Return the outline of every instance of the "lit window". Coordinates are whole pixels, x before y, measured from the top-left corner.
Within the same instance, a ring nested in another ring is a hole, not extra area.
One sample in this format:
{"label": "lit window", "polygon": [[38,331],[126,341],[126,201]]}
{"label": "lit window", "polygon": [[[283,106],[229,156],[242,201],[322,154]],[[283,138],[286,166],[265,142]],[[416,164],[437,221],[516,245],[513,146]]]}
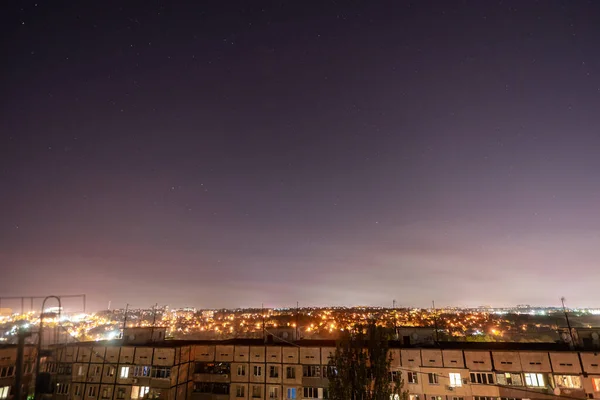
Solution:
{"label": "lit window", "polygon": [[295,400],[296,398],[296,388],[288,388],[287,391],[287,399],[291,400]]}
{"label": "lit window", "polygon": [[461,387],[462,385],[462,381],[460,373],[449,373],[450,386],[455,387]]}
{"label": "lit window", "polygon": [[10,386],[2,386],[4,387],[0,387],[0,399],[7,399],[9,395],[10,390]]}
{"label": "lit window", "polygon": [[534,387],[545,387],[545,383],[543,374],[539,373],[526,373],[524,374],[525,378],[525,382],[527,386]]}
{"label": "lit window", "polygon": [[121,367],[120,378],[125,379],[129,377],[130,367],[126,366],[125,367]]}
{"label": "lit window", "polygon": [[523,386],[521,375],[517,373],[498,373],[497,375],[496,373],[497,384],[501,385],[514,386]]}
{"label": "lit window", "polygon": [[144,398],[148,393],[150,389],[148,386],[132,386],[131,397],[131,399],[135,399]]}
{"label": "lit window", "polygon": [[555,375],[555,380],[556,384],[558,387],[569,388],[580,388],[582,387],[581,380],[579,376],[571,375]]}
{"label": "lit window", "polygon": [[419,400],[419,395],[413,394],[409,394],[409,400]]}

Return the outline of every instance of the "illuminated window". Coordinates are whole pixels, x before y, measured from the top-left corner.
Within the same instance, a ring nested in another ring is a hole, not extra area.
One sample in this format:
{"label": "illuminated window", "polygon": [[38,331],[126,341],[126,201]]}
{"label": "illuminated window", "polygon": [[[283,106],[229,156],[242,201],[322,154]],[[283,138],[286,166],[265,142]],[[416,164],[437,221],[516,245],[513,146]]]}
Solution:
{"label": "illuminated window", "polygon": [[453,387],[461,387],[462,385],[462,381],[460,373],[449,373],[450,386]]}
{"label": "illuminated window", "polygon": [[135,399],[144,398],[148,393],[150,389],[148,386],[132,386],[131,397],[131,399]]}
{"label": "illuminated window", "polygon": [[10,386],[2,386],[4,387],[0,387],[0,399],[7,399],[9,395],[10,390]]}
{"label": "illuminated window", "polygon": [[595,392],[600,392],[600,378],[592,378],[593,387]]}
{"label": "illuminated window", "polygon": [[120,377],[120,378],[125,379],[129,377],[130,367],[126,366],[122,367],[121,366]]}
{"label": "illuminated window", "polygon": [[579,376],[571,375],[554,375],[556,384],[558,387],[569,388],[581,388],[582,386],[581,380]]}
{"label": "illuminated window", "polygon": [[409,400],[419,400],[419,395],[413,394],[409,394]]}
{"label": "illuminated window", "polygon": [[496,376],[497,384],[501,385],[512,386],[523,386],[523,383],[521,375],[517,373],[497,373]]}
{"label": "illuminated window", "polygon": [[133,376],[136,377],[148,377],[150,376],[151,368],[150,366],[135,366],[133,372]]}
{"label": "illuminated window", "polygon": [[539,373],[526,373],[524,374],[525,378],[525,382],[527,386],[532,387],[545,387],[545,383],[543,374]]}
{"label": "illuminated window", "polygon": [[287,399],[290,400],[295,400],[296,398],[296,388],[288,388],[287,391]]}

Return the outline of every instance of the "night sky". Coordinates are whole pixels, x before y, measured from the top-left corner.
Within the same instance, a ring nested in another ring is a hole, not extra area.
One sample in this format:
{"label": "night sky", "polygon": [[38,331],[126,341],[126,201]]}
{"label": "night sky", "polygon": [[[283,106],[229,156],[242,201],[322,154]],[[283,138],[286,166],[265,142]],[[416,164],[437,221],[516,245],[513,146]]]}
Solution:
{"label": "night sky", "polygon": [[600,1],[291,1],[40,1],[3,2],[1,14],[0,201],[0,296],[87,293],[90,307],[149,306],[153,303],[202,307],[326,305],[412,305],[511,305],[519,303],[557,305],[562,295],[570,306],[599,306],[600,252]]}

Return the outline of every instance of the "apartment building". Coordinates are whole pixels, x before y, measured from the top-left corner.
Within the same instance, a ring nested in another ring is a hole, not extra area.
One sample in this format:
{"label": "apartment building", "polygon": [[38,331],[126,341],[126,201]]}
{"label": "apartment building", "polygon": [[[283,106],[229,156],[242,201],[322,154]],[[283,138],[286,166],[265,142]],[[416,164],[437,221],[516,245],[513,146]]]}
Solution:
{"label": "apartment building", "polygon": [[[13,397],[16,391],[17,349],[17,345],[4,345],[0,347],[0,399],[8,399]],[[24,350],[23,375],[22,387],[23,393],[27,393],[29,388],[32,383],[32,379],[34,371],[35,359],[35,350],[33,346],[26,346]]]}
{"label": "apartment building", "polygon": [[[164,341],[164,331],[143,329],[126,331],[123,340],[77,343],[57,347],[43,361],[42,370],[51,373],[54,391],[52,399],[95,400],[115,400],[148,398],[175,400],[293,400],[329,398],[327,377],[336,372],[327,365],[335,347],[335,341],[307,340],[286,342],[276,339],[239,339],[223,341]],[[437,345],[412,345],[393,341],[391,345],[391,374],[402,376],[412,400],[519,400],[600,399],[600,353],[593,349],[574,351],[564,344],[486,343],[441,343]],[[13,390],[8,389],[7,399]]]}

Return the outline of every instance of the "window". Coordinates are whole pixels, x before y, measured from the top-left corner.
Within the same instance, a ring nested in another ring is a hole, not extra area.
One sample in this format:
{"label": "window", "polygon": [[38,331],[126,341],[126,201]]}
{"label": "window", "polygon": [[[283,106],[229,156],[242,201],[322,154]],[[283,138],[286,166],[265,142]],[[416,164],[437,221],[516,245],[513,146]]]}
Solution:
{"label": "window", "polygon": [[246,374],[246,366],[244,365],[238,365],[237,370],[237,375],[240,376],[245,376]]}
{"label": "window", "polygon": [[171,373],[171,369],[168,367],[153,367],[151,371],[151,377],[154,378],[162,379],[166,379],[170,378]]}
{"label": "window", "polygon": [[462,387],[462,381],[460,373],[449,373],[450,386],[453,387]]}
{"label": "window", "polygon": [[287,391],[287,399],[291,400],[295,400],[296,398],[296,388],[288,388]]}
{"label": "window", "polygon": [[120,378],[125,379],[129,377],[130,367],[126,366],[122,367],[121,366],[120,377]]}
{"label": "window", "polygon": [[111,398],[111,392],[110,388],[106,387],[102,389],[102,393],[101,398],[103,399],[107,399]]}
{"label": "window", "polygon": [[135,366],[133,372],[133,376],[136,377],[148,377],[150,376],[151,368],[150,366]]}
{"label": "window", "polygon": [[567,388],[581,388],[582,384],[581,380],[579,376],[569,375],[554,375],[556,384],[558,387]]}
{"label": "window", "polygon": [[74,388],[74,395],[77,396],[81,396],[82,392],[81,390],[81,386],[79,385],[75,385]]}
{"label": "window", "polygon": [[106,369],[106,376],[109,377],[113,377],[115,374],[115,367],[111,366],[108,366]]}
{"label": "window", "polygon": [[126,389],[121,387],[120,386],[117,390],[117,399],[125,399],[126,395]]}
{"label": "window", "polygon": [[245,387],[240,385],[239,384],[236,388],[236,397],[240,398],[245,397]]}
{"label": "window", "polygon": [[96,397],[97,389],[97,387],[95,386],[89,386],[88,389],[88,397]]}
{"label": "window", "polygon": [[318,399],[318,388],[314,387],[304,387],[303,390],[303,397],[306,398],[313,398]]}
{"label": "window", "polygon": [[255,377],[259,377],[262,376],[262,367],[260,366],[254,366],[253,369],[253,374]]}
{"label": "window", "polygon": [[82,376],[86,375],[84,373],[84,367],[81,365],[80,364],[77,368],[77,376]]}
{"label": "window", "polygon": [[304,365],[303,368],[303,377],[319,377],[321,376],[320,371],[320,366],[310,365]]}
{"label": "window", "polygon": [[431,396],[430,399],[433,400],[442,400],[442,396]]}
{"label": "window", "polygon": [[418,374],[415,372],[408,372],[407,375],[407,382],[413,384],[418,384]]}
{"label": "window", "polygon": [[277,387],[270,387],[269,390],[269,398],[272,399],[278,399],[279,397],[279,388]]}
{"label": "window", "polygon": [[223,383],[196,382],[198,383],[194,383],[193,391],[201,393],[218,394],[229,395],[229,384]]}
{"label": "window", "polygon": [[497,398],[496,397],[480,396],[474,396],[473,399],[476,400],[497,400]]}
{"label": "window", "polygon": [[216,363],[200,362],[196,362],[194,368],[194,374],[210,374],[225,375],[229,375],[231,370],[231,363]]}
{"label": "window", "polygon": [[409,394],[409,400],[419,400],[419,395],[413,394]]}
{"label": "window", "polygon": [[522,378],[520,374],[516,373],[497,373],[496,376],[497,384],[501,385],[514,386],[523,386]]}
{"label": "window", "polygon": [[7,399],[9,395],[10,390],[10,386],[2,386],[4,387],[0,387],[0,399]]}
{"label": "window", "polygon": [[91,366],[89,373],[89,376],[92,377],[96,377],[101,376],[102,368],[100,365],[94,365],[96,366]]}
{"label": "window", "polygon": [[600,378],[592,378],[593,387],[595,392],[600,392]]}
{"label": "window", "polygon": [[272,378],[277,378],[278,376],[278,367],[276,366],[270,366],[269,369],[269,377]]}
{"label": "window", "polygon": [[433,373],[428,373],[429,384],[439,384],[439,378],[437,374]]}
{"label": "window", "polygon": [[14,375],[15,373],[15,367],[11,365],[10,367],[4,367],[0,368],[0,378],[6,378]]}
{"label": "window", "polygon": [[57,382],[55,394],[65,395],[69,394],[70,385],[67,383],[58,383]]}
{"label": "window", "polygon": [[401,371],[390,371],[390,378],[392,382],[396,382],[400,379],[401,375]]}
{"label": "window", "polygon": [[261,390],[261,386],[257,385],[253,385],[252,388],[252,398],[261,398],[262,396]]}
{"label": "window", "polygon": [[470,374],[470,379],[471,383],[480,384],[494,384],[493,375],[492,373],[483,373],[473,372],[471,373]]}
{"label": "window", "polygon": [[452,400],[464,400],[464,398],[462,397],[453,397]]}
{"label": "window", "polygon": [[337,370],[335,366],[331,366],[330,365],[326,366],[323,366],[322,371],[323,369],[323,377],[327,378],[328,377],[333,377],[337,376]]}
{"label": "window", "polygon": [[148,393],[150,389],[148,386],[132,386],[131,395],[131,399],[135,399],[144,398]]}
{"label": "window", "polygon": [[296,375],[295,372],[295,368],[293,367],[287,367],[286,370],[286,378],[289,379],[295,379]]}
{"label": "window", "polygon": [[524,376],[525,376],[525,380],[526,386],[535,387],[545,387],[544,377],[543,374],[539,373],[525,373]]}

